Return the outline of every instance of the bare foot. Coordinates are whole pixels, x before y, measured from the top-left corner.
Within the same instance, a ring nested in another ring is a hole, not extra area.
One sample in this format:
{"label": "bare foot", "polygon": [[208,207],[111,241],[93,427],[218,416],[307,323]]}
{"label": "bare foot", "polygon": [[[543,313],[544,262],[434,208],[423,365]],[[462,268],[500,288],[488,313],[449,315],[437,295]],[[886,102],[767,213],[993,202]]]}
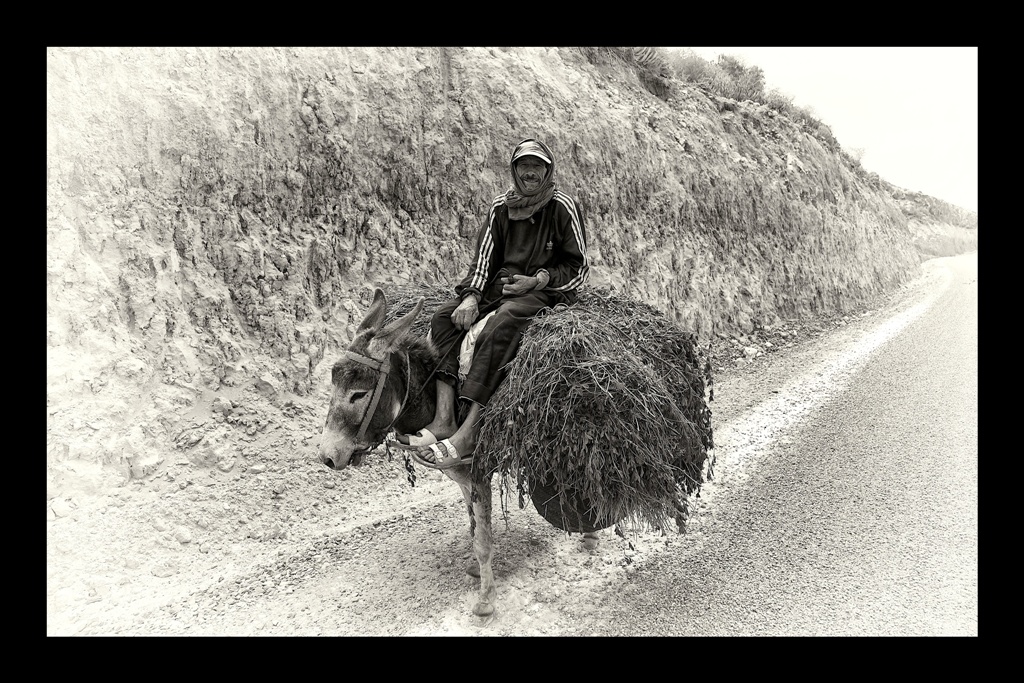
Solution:
{"label": "bare foot", "polygon": [[472,462],[474,450],[476,443],[476,435],[467,429],[460,429],[447,439],[443,439],[435,444],[420,446],[414,446],[410,448],[413,458],[425,466],[435,467],[439,469],[446,469],[464,464],[468,465]]}
{"label": "bare foot", "polygon": [[401,434],[397,435],[397,440],[401,443],[414,446],[428,446],[441,440],[449,437],[455,433],[457,426],[453,424],[439,424],[431,423],[419,431],[415,434],[409,435]]}
{"label": "bare foot", "polygon": [[476,438],[465,433],[465,430],[458,430],[447,439],[457,450],[461,457],[465,457],[474,453],[476,443]]}

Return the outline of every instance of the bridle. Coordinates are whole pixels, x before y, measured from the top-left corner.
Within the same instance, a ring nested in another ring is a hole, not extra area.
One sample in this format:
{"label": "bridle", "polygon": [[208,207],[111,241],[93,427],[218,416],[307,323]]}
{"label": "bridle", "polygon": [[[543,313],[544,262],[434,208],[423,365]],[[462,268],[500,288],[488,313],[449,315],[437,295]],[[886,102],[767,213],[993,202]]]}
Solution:
{"label": "bridle", "polygon": [[[347,358],[370,368],[378,372],[378,380],[373,391],[370,404],[365,412],[360,425],[357,440],[361,442],[374,415],[382,395],[385,384],[391,369],[390,352],[386,355],[384,359],[380,361],[347,349],[346,354]],[[411,382],[411,373],[409,356],[408,351],[404,352],[407,370],[407,378],[404,397],[398,412],[385,431],[387,434],[404,411],[409,394],[409,386]]]}
{"label": "bridle", "polygon": [[[389,353],[380,361],[351,350],[345,350],[347,358],[379,372],[378,380],[371,398],[371,402],[363,416],[357,438],[361,442],[379,403],[391,366]],[[412,380],[409,354],[407,350],[402,351],[406,359],[407,377],[405,393],[400,409],[385,431],[387,434],[404,412],[409,398],[409,390]],[[425,389],[427,384],[440,368],[440,363],[431,372],[418,391],[417,396]],[[455,337],[448,346],[445,355],[453,348],[459,337]]]}

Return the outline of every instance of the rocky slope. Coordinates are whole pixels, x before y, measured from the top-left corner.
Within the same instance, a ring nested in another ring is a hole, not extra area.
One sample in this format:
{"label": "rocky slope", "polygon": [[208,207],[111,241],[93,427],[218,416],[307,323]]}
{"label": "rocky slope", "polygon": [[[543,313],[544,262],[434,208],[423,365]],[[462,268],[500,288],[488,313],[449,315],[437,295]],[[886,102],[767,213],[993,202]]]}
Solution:
{"label": "rocky slope", "polygon": [[893,289],[915,273],[922,256],[977,248],[976,224],[932,199],[915,198],[864,172],[830,142],[764,106],[721,98],[680,82],[654,89],[637,65],[615,49],[476,48],[50,48],[47,57],[47,427],[48,515],[66,514],[75,495],[101,494],[129,481],[167,475],[180,465],[196,471],[243,472],[267,459],[307,460],[326,404],[328,369],[360,320],[374,288],[414,281],[455,283],[462,275],[490,199],[508,185],[506,158],[519,139],[541,137],[557,155],[559,184],[585,206],[594,284],[646,299],[706,339],[733,338],[740,346],[791,321],[843,314]]}

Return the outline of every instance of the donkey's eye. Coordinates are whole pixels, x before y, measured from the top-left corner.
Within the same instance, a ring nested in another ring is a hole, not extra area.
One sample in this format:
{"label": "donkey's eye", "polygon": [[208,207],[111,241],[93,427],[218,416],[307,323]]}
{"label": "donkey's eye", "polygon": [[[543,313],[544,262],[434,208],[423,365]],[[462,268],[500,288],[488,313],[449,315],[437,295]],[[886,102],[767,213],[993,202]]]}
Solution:
{"label": "donkey's eye", "polygon": [[349,399],[350,403],[355,403],[361,399],[366,396],[367,392],[363,391],[357,391],[351,393]]}

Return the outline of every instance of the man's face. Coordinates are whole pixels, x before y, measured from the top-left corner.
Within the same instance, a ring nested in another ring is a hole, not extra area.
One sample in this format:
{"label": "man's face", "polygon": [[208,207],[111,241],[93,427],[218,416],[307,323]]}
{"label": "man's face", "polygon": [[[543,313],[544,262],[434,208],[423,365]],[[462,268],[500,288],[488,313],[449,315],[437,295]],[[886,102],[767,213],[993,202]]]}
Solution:
{"label": "man's face", "polygon": [[533,156],[525,156],[516,162],[516,172],[523,185],[527,192],[532,192],[537,190],[540,186],[546,174],[547,167],[545,163],[538,158]]}

